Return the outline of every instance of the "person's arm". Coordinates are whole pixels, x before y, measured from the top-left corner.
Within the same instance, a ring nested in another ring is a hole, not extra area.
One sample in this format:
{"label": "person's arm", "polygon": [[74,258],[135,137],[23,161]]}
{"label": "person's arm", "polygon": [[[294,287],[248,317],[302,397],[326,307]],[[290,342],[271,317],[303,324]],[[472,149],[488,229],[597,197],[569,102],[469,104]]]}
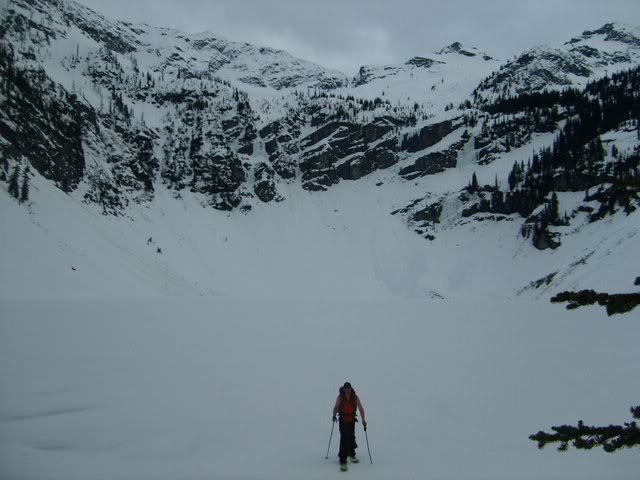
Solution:
{"label": "person's arm", "polygon": [[339,410],[340,398],[340,396],[338,396],[335,403],[333,410],[333,414],[332,419],[335,423],[336,419],[337,421],[336,416]]}
{"label": "person's arm", "polygon": [[359,397],[357,397],[357,406],[360,413],[362,419],[363,425],[364,426],[366,427],[366,423],[365,412]]}

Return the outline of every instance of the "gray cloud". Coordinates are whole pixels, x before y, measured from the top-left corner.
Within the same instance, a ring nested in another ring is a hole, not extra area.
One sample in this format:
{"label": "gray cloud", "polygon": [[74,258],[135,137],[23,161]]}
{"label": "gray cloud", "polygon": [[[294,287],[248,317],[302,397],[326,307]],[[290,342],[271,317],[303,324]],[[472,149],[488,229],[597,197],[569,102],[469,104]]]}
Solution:
{"label": "gray cloud", "polygon": [[527,48],[540,44],[559,45],[585,30],[599,27],[612,20],[640,24],[640,3],[635,0],[534,0],[451,0],[447,1],[421,0],[325,0],[321,2],[305,0],[136,0],[78,0],[84,4],[110,17],[143,22],[158,26],[168,26],[189,32],[210,31],[229,39],[284,49],[297,56],[353,74],[360,65],[400,62],[416,55],[426,55],[455,41],[478,48],[497,58],[508,58]]}

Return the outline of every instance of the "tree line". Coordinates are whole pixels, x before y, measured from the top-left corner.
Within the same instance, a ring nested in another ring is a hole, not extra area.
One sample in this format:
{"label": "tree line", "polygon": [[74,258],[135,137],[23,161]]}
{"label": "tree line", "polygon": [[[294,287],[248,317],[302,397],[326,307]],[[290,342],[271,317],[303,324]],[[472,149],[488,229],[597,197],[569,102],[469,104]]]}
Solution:
{"label": "tree line", "polygon": [[[499,100],[484,109],[491,113],[514,114],[524,111],[530,116],[540,109],[563,111],[567,121],[558,133],[552,145],[534,153],[528,162],[515,162],[508,178],[508,189],[505,193],[496,187],[487,189],[492,193],[490,202],[486,202],[481,210],[505,214],[518,213],[526,218],[555,191],[586,191],[603,183],[611,183],[630,192],[620,200],[624,206],[630,208],[630,196],[637,194],[640,177],[640,149],[638,145],[631,152],[621,152],[614,146],[611,150],[611,161],[605,162],[607,156],[600,135],[626,124],[638,131],[640,124],[640,67],[590,83],[582,92],[575,89],[568,89],[562,92],[543,92],[526,94]],[[470,191],[479,190],[480,186],[474,187],[472,182],[469,186]]]}

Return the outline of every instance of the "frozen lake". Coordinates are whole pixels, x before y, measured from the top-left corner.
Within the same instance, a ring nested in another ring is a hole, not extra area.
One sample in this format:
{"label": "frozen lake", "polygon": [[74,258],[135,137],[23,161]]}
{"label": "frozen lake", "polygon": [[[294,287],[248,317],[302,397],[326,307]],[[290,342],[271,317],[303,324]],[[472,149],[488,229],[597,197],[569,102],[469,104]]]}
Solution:
{"label": "frozen lake", "polygon": [[638,451],[557,453],[552,446],[540,452],[528,435],[561,423],[611,424],[631,421],[629,407],[638,403],[637,366],[640,362],[640,324],[637,312],[609,319],[600,307],[567,312],[562,306],[534,302],[318,301],[253,301],[216,297],[132,300],[3,301],[0,325],[0,462],[3,479],[59,480],[136,479],[322,479],[340,477],[337,460],[338,432],[334,432],[330,458],[324,459],[331,429],[331,412],[339,384],[351,380],[366,409],[373,466],[369,463],[363,430],[357,427],[361,464],[352,466],[348,475],[366,479],[417,478],[452,479],[637,479]]}

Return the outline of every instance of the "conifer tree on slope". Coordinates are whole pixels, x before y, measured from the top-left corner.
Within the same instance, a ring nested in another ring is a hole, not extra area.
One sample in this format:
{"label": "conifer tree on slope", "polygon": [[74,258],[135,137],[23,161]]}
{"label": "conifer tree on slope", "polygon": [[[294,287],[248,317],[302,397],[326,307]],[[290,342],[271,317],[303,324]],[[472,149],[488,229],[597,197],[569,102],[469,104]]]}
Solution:
{"label": "conifer tree on slope", "polygon": [[19,203],[26,203],[29,199],[29,181],[30,169],[28,165],[24,171],[22,177],[22,183],[19,201]]}
{"label": "conifer tree on slope", "polygon": [[17,164],[9,178],[8,187],[8,193],[14,197],[15,199],[19,199],[19,186],[20,168]]}
{"label": "conifer tree on slope", "polygon": [[[567,425],[550,427],[556,433],[549,433],[541,431],[528,437],[532,440],[538,442],[538,448],[542,449],[546,445],[550,443],[559,443],[558,451],[567,451],[570,443],[577,449],[589,450],[595,447],[602,447],[605,452],[612,452],[625,448],[640,447],[640,429],[635,421],[623,425],[595,426],[587,426],[580,420],[577,426]],[[640,419],[640,405],[630,408],[633,418]]]}

